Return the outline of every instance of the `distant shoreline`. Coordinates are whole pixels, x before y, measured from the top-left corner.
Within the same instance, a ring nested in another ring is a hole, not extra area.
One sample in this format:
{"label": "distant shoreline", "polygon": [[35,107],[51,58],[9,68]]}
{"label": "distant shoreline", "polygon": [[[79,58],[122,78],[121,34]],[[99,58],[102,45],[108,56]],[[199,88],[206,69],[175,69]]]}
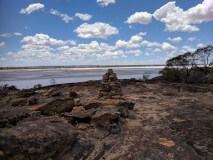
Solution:
{"label": "distant shoreline", "polygon": [[162,65],[119,65],[121,66],[118,65],[114,66],[46,66],[30,67],[0,67],[0,70],[45,70],[60,69],[64,69],[71,70],[69,69],[78,70],[85,70],[102,69],[106,69],[110,68],[114,69],[125,68],[134,68],[132,69],[137,68],[163,68],[166,66]]}

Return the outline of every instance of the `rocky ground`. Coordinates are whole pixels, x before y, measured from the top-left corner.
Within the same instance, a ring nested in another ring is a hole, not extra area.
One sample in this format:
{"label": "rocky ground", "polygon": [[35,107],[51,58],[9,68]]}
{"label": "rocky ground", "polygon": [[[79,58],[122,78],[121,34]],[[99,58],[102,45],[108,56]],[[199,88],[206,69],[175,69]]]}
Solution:
{"label": "rocky ground", "polygon": [[113,160],[173,160],[192,160],[213,159],[213,85],[199,85],[171,84],[160,82],[147,82],[132,80],[118,80],[114,74],[109,71],[104,77],[103,81],[92,81],[81,83],[57,85],[35,89],[9,92],[7,95],[2,95],[0,99],[0,159],[19,160],[33,159],[34,160],[96,160],[100,159]]}

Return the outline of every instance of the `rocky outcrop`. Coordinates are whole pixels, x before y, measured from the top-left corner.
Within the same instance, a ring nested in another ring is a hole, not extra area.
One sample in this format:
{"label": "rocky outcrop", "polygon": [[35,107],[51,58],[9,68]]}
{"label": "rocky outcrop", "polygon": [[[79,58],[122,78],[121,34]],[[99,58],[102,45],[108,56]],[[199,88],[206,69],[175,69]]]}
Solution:
{"label": "rocky outcrop", "polygon": [[75,104],[74,105],[74,100],[72,99],[58,99],[54,100],[51,102],[39,108],[38,107],[38,111],[41,111],[41,114],[46,115],[54,115],[55,113],[60,114],[58,113],[68,112],[72,111],[73,108]]}
{"label": "rocky outcrop", "polygon": [[[113,76],[107,76],[108,80],[104,78],[101,82],[109,85],[117,82],[121,84],[124,96],[108,96],[111,92],[107,93],[99,99],[98,91],[102,90],[100,81],[85,82],[44,87],[39,89],[27,90],[24,91],[26,97],[19,97],[19,91],[13,92],[8,92],[7,97],[0,97],[0,160],[28,160],[33,159],[44,160],[92,160],[135,159],[168,159],[212,159],[213,151],[212,117],[213,113],[212,106],[213,89],[212,85],[197,85],[158,83],[150,83],[132,80],[118,80]],[[29,101],[23,106],[19,105],[16,107],[11,106],[11,101],[23,98]],[[69,95],[70,91],[77,91],[79,96],[73,97]],[[63,94],[60,96],[50,96],[53,92],[59,91]],[[34,91],[36,95],[30,93]],[[42,114],[37,110],[41,110]]]}
{"label": "rocky outcrop", "polygon": [[122,91],[120,83],[118,80],[117,76],[116,75],[113,71],[112,69],[108,69],[107,73],[103,75],[103,78],[101,82],[101,89],[99,93],[99,98],[101,99],[118,98],[121,96],[122,96]]}
{"label": "rocky outcrop", "polygon": [[67,150],[71,148],[73,144],[76,139],[76,133],[74,128],[71,124],[67,124],[63,119],[52,117],[43,118],[39,117],[38,119],[24,121],[19,123],[15,127],[9,128],[5,128],[0,131],[0,145],[1,159],[20,160],[30,159],[33,160],[45,160],[47,159],[63,153]]}

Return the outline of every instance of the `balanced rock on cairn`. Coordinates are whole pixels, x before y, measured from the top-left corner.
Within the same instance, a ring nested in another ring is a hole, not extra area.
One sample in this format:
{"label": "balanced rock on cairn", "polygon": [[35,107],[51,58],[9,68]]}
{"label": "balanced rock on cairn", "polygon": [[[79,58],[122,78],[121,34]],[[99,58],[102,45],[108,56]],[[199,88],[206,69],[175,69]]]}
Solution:
{"label": "balanced rock on cairn", "polygon": [[101,89],[99,93],[99,98],[105,98],[103,99],[112,98],[120,98],[118,97],[122,96],[122,91],[121,86],[116,75],[113,71],[112,69],[108,69],[107,73],[103,75],[103,78],[101,82]]}

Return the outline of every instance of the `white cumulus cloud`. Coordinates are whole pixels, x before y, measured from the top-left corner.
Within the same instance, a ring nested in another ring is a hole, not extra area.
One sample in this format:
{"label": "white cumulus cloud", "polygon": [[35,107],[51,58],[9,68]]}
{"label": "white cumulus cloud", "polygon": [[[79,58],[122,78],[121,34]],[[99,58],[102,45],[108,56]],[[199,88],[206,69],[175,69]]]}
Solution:
{"label": "white cumulus cloud", "polygon": [[134,54],[136,56],[138,56],[142,54],[142,51],[138,49],[136,50],[131,50],[127,51],[127,53]]}
{"label": "white cumulus cloud", "polygon": [[[96,41],[92,41],[91,43],[85,44],[78,44],[78,45],[73,47],[65,46],[60,47],[56,50],[60,51],[60,57],[64,57],[81,58],[90,57],[94,58],[102,59],[106,58],[109,53],[114,52],[115,48],[114,46],[109,46],[108,44],[104,43],[99,43]],[[103,54],[106,53],[108,54]]]}
{"label": "white cumulus cloud", "polygon": [[169,2],[154,12],[153,16],[158,20],[163,23],[165,24],[166,28],[165,30],[173,32],[172,31],[190,32],[199,31],[199,28],[195,25],[197,24],[210,21],[213,20],[213,1],[211,0],[204,0],[202,3],[195,6],[185,11],[181,8],[177,6],[175,1],[171,2]]}
{"label": "white cumulus cloud", "polygon": [[24,37],[21,41],[21,42],[26,43],[29,45],[46,46],[62,45],[64,44],[64,41],[55,39],[48,36],[49,35],[43,34],[37,34],[34,36],[30,36]]}
{"label": "white cumulus cloud", "polygon": [[14,35],[18,36],[22,36],[22,34],[18,32],[15,32]]}
{"label": "white cumulus cloud", "polygon": [[14,35],[17,36],[22,36],[22,34],[18,32],[14,32],[16,33],[11,34],[13,33],[8,33],[0,34],[0,37],[7,38],[8,38]]}
{"label": "white cumulus cloud", "polygon": [[33,12],[41,9],[44,8],[44,5],[40,3],[33,3],[35,4],[31,4],[26,8],[21,9],[20,13],[23,14],[31,14]]}
{"label": "white cumulus cloud", "polygon": [[0,62],[6,61],[7,59],[3,57],[0,57]]}
{"label": "white cumulus cloud", "polygon": [[7,55],[12,57],[16,60],[22,60],[20,59],[31,60],[47,60],[47,59],[51,61],[50,59],[52,58],[56,58],[59,56],[56,50],[63,50],[63,48],[62,47],[66,45],[75,45],[76,43],[75,41],[71,40],[69,40],[65,41],[56,39],[49,36],[41,33],[42,34],[37,34],[33,36],[27,36],[22,39],[21,42],[24,43],[19,51],[15,52],[8,52]]}
{"label": "white cumulus cloud", "polygon": [[189,37],[188,40],[191,41],[195,41],[196,39],[196,37]]}
{"label": "white cumulus cloud", "polygon": [[120,56],[124,56],[124,52],[121,50],[118,50],[114,51],[107,51],[102,54],[97,54],[97,56],[96,54],[97,58],[101,59],[105,59],[118,58]]}
{"label": "white cumulus cloud", "polygon": [[5,34],[0,34],[0,37],[7,38],[8,38],[12,35],[9,33],[3,33]]}
{"label": "white cumulus cloud", "polygon": [[168,40],[175,43],[178,43],[182,41],[182,38],[180,37],[170,38],[169,36]]}
{"label": "white cumulus cloud", "polygon": [[161,49],[157,48],[156,48],[152,51],[155,52],[161,52]]}
{"label": "white cumulus cloud", "polygon": [[141,36],[135,35],[131,37],[129,41],[119,40],[116,42],[115,47],[118,48],[137,48],[141,46],[142,41],[143,41]]}
{"label": "white cumulus cloud", "polygon": [[68,23],[72,20],[74,19],[65,13],[62,13],[56,10],[52,9],[49,11],[49,12],[54,15],[61,17],[64,22],[67,23]]}
{"label": "white cumulus cloud", "polygon": [[80,13],[77,13],[74,15],[84,21],[89,21],[92,17],[92,15]]}
{"label": "white cumulus cloud", "polygon": [[0,42],[0,48],[3,48],[5,46],[5,42]]}
{"label": "white cumulus cloud", "polygon": [[141,43],[142,46],[151,47],[160,47],[162,45],[160,43],[156,42],[152,42],[145,40]]}
{"label": "white cumulus cloud", "polygon": [[113,4],[117,1],[113,0],[98,0],[96,1],[100,6],[105,7],[103,6],[108,6],[109,4]]}
{"label": "white cumulus cloud", "polygon": [[182,49],[180,51],[180,53],[193,52],[197,49],[191,47],[187,45],[182,46]]}
{"label": "white cumulus cloud", "polygon": [[118,29],[117,28],[110,25],[106,23],[98,22],[97,22],[93,24],[89,24],[85,23],[81,25],[74,30],[74,32],[78,33],[78,37],[83,38],[106,38],[111,35],[115,35],[119,33]]}
{"label": "white cumulus cloud", "polygon": [[141,32],[136,35],[140,36],[144,36],[147,35],[147,32]]}
{"label": "white cumulus cloud", "polygon": [[129,17],[128,18],[126,22],[126,23],[131,24],[136,23],[145,24],[149,24],[152,20],[152,14],[145,12],[137,12],[135,13]]}
{"label": "white cumulus cloud", "polygon": [[198,45],[197,43],[197,48],[201,48],[205,47],[205,45],[201,43],[199,43]]}
{"label": "white cumulus cloud", "polygon": [[161,44],[163,45],[161,46],[163,50],[168,51],[166,52],[171,52],[174,51],[172,52],[177,51],[178,48],[174,46],[173,46],[170,44],[165,42]]}

